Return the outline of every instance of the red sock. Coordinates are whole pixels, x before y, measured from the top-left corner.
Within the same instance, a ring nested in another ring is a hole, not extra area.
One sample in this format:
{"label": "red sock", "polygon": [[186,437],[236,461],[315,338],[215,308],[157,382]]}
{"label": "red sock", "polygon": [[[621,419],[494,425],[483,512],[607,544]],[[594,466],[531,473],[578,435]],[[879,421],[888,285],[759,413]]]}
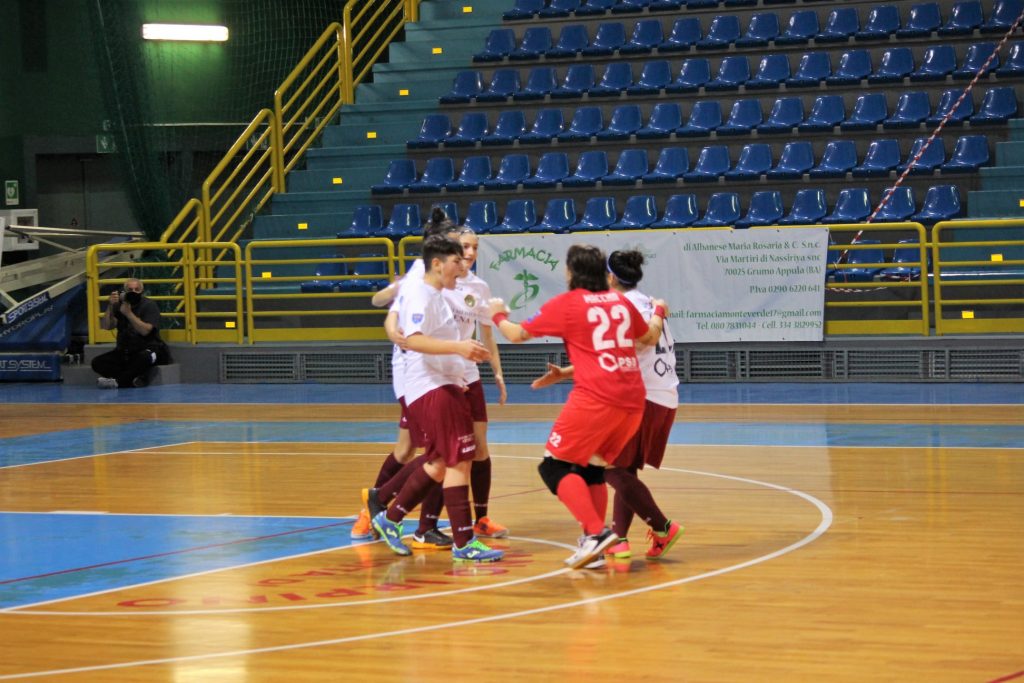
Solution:
{"label": "red sock", "polygon": [[473,539],[473,524],[470,512],[469,496],[469,487],[463,484],[462,486],[443,487],[443,496],[444,504],[448,511],[454,543],[457,547],[463,547]]}
{"label": "red sock", "polygon": [[491,459],[480,461],[474,461],[471,467],[471,475],[470,479],[473,501],[473,512],[477,520],[487,516],[488,512],[489,493],[491,486]]}
{"label": "red sock", "polygon": [[[627,506],[622,495],[616,493],[612,505],[612,530],[621,538],[626,538],[632,522],[634,515],[633,511]],[[635,467],[631,467],[627,470],[635,475],[637,471]]]}
{"label": "red sock", "polygon": [[393,451],[386,459],[380,468],[377,479],[373,488],[379,488],[383,485],[402,469],[403,465],[394,457]]}
{"label": "red sock", "polygon": [[393,522],[399,522],[427,496],[433,486],[438,485],[421,466],[410,474],[405,484],[387,511],[386,518]]}
{"label": "red sock", "polygon": [[604,526],[603,519],[598,515],[586,483],[578,474],[569,474],[559,481],[557,492],[558,497],[583,527],[585,534],[592,535],[600,533]]}
{"label": "red sock", "polygon": [[430,530],[437,527],[439,516],[444,504],[444,500],[442,491],[442,487],[440,483],[436,483],[421,503],[421,510],[418,528],[416,534],[421,536]]}
{"label": "red sock", "polygon": [[618,468],[610,468],[605,472],[606,482],[615,489],[617,499],[620,495],[626,505],[630,508],[653,529],[660,533],[665,531],[668,521],[654,500],[648,488],[631,472]]}
{"label": "red sock", "polygon": [[384,484],[378,488],[378,498],[380,503],[384,505],[389,504],[392,500],[404,486],[411,474],[422,469],[423,465],[426,461],[427,456],[425,454],[418,457],[405,465],[393,476]]}
{"label": "red sock", "polygon": [[608,503],[607,485],[603,484],[597,485],[588,485],[588,490],[596,512],[603,522],[606,516]]}

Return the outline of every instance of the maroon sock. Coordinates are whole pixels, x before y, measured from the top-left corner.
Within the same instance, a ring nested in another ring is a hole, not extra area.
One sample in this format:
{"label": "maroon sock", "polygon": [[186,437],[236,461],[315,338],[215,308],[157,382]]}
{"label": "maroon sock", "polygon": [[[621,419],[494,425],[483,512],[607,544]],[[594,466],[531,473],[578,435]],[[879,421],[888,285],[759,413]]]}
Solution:
{"label": "maroon sock", "polygon": [[583,527],[584,533],[590,535],[600,533],[604,526],[602,518],[596,512],[588,487],[583,478],[576,474],[569,474],[559,481],[557,492],[558,497]]}
{"label": "maroon sock", "polygon": [[387,519],[394,522],[399,522],[426,497],[430,491],[430,487],[437,484],[421,466],[410,474],[405,484],[387,511]]}
{"label": "maroon sock", "polygon": [[441,483],[437,483],[430,490],[422,502],[419,524],[416,534],[421,536],[428,531],[437,527],[440,514],[444,504],[444,500]]}
{"label": "maroon sock", "polygon": [[588,485],[588,489],[596,512],[602,521],[606,518],[608,503],[608,494],[606,485],[602,483],[598,485]]}
{"label": "maroon sock", "polygon": [[443,487],[443,496],[444,504],[448,511],[454,543],[457,547],[463,547],[473,539],[473,524],[470,512],[469,496],[469,487],[463,484],[462,486]]}
{"label": "maroon sock", "polygon": [[668,521],[654,500],[648,488],[634,473],[618,468],[611,468],[606,471],[605,475],[607,483],[615,489],[616,497],[621,496],[626,506],[630,508],[653,529],[661,533],[666,529]]}
{"label": "maroon sock", "polygon": [[[612,508],[612,529],[621,538],[626,538],[632,522],[634,515],[633,511],[626,505],[622,495],[616,494],[613,501]],[[627,470],[635,475],[637,471],[635,467],[631,467]]]}
{"label": "maroon sock", "polygon": [[480,461],[474,461],[471,468],[471,486],[475,519],[478,520],[488,515],[488,507],[491,484],[491,459]]}
{"label": "maroon sock", "polygon": [[380,469],[375,483],[373,488],[380,488],[404,467],[395,457],[393,451],[385,460]]}
{"label": "maroon sock", "polygon": [[426,461],[426,455],[424,454],[401,467],[401,469],[384,484],[378,488],[378,500],[383,505],[388,505],[392,500],[404,486],[411,474],[422,468]]}

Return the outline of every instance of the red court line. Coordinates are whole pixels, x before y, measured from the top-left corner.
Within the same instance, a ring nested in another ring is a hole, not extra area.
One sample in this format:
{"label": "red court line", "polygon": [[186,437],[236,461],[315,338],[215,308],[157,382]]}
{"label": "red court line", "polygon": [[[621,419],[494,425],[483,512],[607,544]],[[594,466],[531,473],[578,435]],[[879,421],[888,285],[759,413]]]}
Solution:
{"label": "red court line", "polygon": [[319,526],[288,531],[262,536],[246,538],[222,543],[212,544],[190,548],[113,561],[30,576],[0,581],[0,585],[2,585],[71,573],[143,560],[151,559],[215,548],[225,547],[233,545],[263,540],[294,534],[302,533],[344,525],[352,525],[353,521],[346,521]]}
{"label": "red court line", "polygon": [[994,679],[988,683],[1003,683],[1007,681],[1024,677],[1024,671],[1018,671],[1018,672]]}

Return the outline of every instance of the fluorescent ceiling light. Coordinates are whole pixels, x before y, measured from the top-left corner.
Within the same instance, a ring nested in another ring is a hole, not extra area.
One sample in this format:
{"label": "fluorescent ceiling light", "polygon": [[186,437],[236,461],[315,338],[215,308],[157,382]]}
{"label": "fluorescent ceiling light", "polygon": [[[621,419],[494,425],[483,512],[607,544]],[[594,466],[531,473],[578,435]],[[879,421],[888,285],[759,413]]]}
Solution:
{"label": "fluorescent ceiling light", "polygon": [[228,40],[228,28],[224,26],[212,25],[172,24],[142,24],[142,35],[144,39],[149,40],[223,42]]}

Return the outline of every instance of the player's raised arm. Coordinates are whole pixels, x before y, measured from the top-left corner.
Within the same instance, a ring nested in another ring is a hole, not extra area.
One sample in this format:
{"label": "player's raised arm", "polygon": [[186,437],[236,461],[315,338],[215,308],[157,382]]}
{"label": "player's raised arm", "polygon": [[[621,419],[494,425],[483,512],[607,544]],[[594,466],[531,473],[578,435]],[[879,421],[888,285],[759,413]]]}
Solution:
{"label": "player's raised arm", "polygon": [[489,302],[491,317],[496,329],[498,329],[507,340],[513,343],[521,343],[530,339],[531,335],[519,324],[511,321],[508,317],[509,310],[502,299],[498,298],[492,298]]}

